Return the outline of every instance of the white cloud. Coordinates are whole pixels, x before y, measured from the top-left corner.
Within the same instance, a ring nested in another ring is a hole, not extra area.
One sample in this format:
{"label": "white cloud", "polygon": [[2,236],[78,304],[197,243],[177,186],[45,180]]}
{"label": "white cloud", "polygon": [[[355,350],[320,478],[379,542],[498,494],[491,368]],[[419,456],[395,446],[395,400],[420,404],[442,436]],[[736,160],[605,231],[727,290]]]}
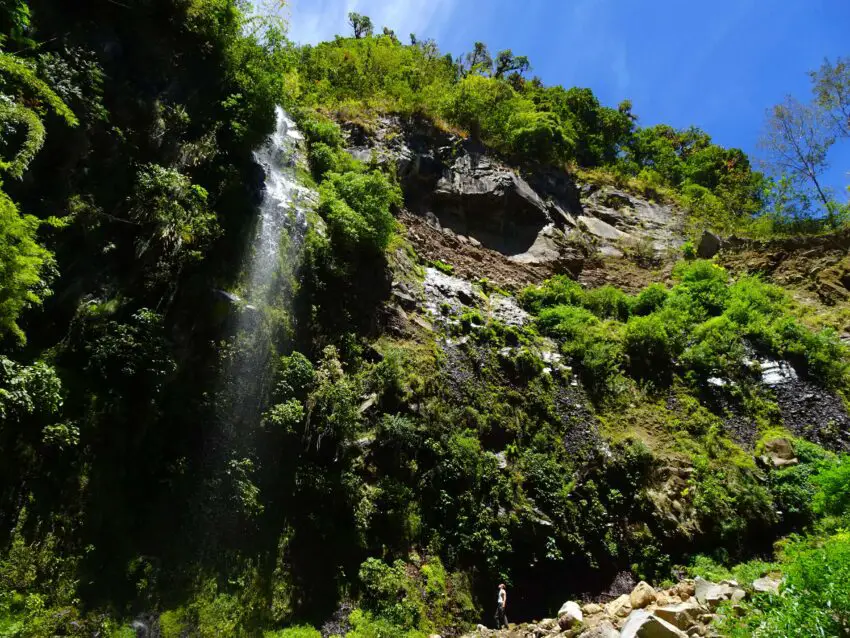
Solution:
{"label": "white cloud", "polygon": [[442,26],[450,19],[458,0],[291,0],[290,38],[299,43],[315,43],[333,38],[336,34],[348,35],[350,31],[347,21],[347,13],[354,11],[369,16],[379,31],[384,25],[394,30],[400,39],[405,41],[409,33],[415,33],[421,38],[439,38]]}

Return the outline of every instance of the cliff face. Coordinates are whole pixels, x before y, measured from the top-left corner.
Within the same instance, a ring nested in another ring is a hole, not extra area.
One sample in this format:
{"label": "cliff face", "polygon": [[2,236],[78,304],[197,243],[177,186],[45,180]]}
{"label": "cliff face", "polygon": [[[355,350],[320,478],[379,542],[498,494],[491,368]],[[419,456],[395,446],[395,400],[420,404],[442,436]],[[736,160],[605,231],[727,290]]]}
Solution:
{"label": "cliff face", "polygon": [[[349,152],[359,159],[394,165],[403,190],[406,210],[400,215],[411,244],[421,259],[452,265],[450,278],[430,270],[417,309],[428,313],[446,301],[427,280],[439,275],[457,289],[485,280],[514,292],[557,274],[566,274],[590,288],[608,283],[634,293],[654,281],[669,282],[671,267],[686,240],[684,228],[686,212],[672,203],[659,202],[606,184],[583,182],[578,177],[552,167],[517,169],[491,154],[479,144],[442,131],[429,122],[386,117],[373,129],[342,123],[349,136]],[[722,248],[717,260],[739,274],[758,274],[787,287],[795,285],[794,294],[811,305],[813,314],[848,299],[850,276],[846,271],[846,250],[850,242],[843,234],[825,237],[756,242],[733,237],[720,241],[708,256]],[[776,397],[779,426],[833,449],[850,450],[850,418],[842,399],[795,371],[793,364],[754,355],[751,361],[762,371],[762,386]],[[749,450],[755,449],[758,427],[722,390],[732,382],[719,375],[704,390],[704,402],[711,411],[722,418],[729,436]],[[479,307],[484,294],[461,296],[459,314]]]}
{"label": "cliff face", "polygon": [[[850,417],[842,397],[808,372],[800,361],[768,356],[758,343],[744,341],[740,360],[695,382],[684,382],[685,369],[674,361],[674,379],[623,391],[615,401],[591,384],[580,362],[560,340],[538,334],[539,319],[516,301],[522,288],[562,273],[591,291],[606,283],[635,294],[653,282],[673,284],[672,270],[685,242],[685,210],[606,184],[590,183],[561,170],[512,167],[481,147],[422,122],[384,118],[371,130],[347,123],[349,152],[360,159],[394,166],[405,197],[400,217],[415,258],[400,249],[392,260],[393,290],[384,312],[387,334],[396,341],[435,344],[441,363],[438,370],[447,403],[471,415],[457,427],[471,427],[504,476],[525,476],[510,501],[502,504],[494,522],[504,527],[496,534],[513,549],[498,559],[517,586],[512,608],[518,618],[555,610],[566,592],[604,592],[617,572],[657,554],[661,564],[720,547],[746,553],[766,551],[772,539],[796,525],[793,507],[774,496],[759,504],[737,494],[731,511],[706,495],[717,486],[729,495],[740,489],[762,493],[764,484],[779,485],[807,461],[797,457],[806,439],[835,451],[850,450]],[[718,262],[727,266],[735,279],[758,272],[786,284],[793,279],[779,275],[811,248],[749,244],[733,238],[720,241]],[[562,479],[574,487],[564,502],[580,504],[567,516],[526,454],[516,449],[540,431],[541,421],[557,433]],[[502,411],[509,404],[527,424],[506,432],[500,418],[488,418],[487,409]],[[572,533],[584,539],[568,554],[553,556],[546,549]],[[646,453],[641,470],[628,470],[629,446],[637,443]],[[732,540],[716,517],[742,517]],[[703,466],[715,436],[728,451]],[[596,502],[606,523],[597,529],[589,503]],[[619,547],[612,555],[596,543],[594,535]],[[523,359],[540,363],[528,377],[521,371]],[[508,329],[521,337],[494,338],[492,333]],[[545,403],[546,416],[535,415],[531,404]],[[607,490],[622,494],[623,504],[611,500]],[[561,577],[559,587],[543,584]]]}
{"label": "cliff face", "polygon": [[406,210],[420,219],[406,218],[414,228],[424,224],[441,235],[425,230],[411,234],[412,243],[432,259],[460,251],[462,264],[466,253],[483,264],[477,273],[471,265],[465,273],[472,277],[494,277],[503,283],[528,284],[554,273],[566,272],[578,277],[586,267],[597,267],[604,258],[621,259],[636,255],[651,263],[657,263],[684,243],[683,232],[684,213],[674,205],[655,202],[612,186],[581,182],[563,171],[546,166],[519,171],[488,152],[481,144],[445,132],[422,120],[403,121],[396,118],[381,118],[374,129],[348,124],[350,153],[359,159],[394,164],[404,191]]}

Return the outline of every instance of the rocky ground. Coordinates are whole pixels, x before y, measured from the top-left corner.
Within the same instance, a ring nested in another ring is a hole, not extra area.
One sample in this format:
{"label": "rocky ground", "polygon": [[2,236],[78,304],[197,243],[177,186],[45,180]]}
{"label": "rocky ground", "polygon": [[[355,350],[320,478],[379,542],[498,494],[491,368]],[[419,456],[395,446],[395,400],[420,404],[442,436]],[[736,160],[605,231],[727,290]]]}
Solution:
{"label": "rocky ground", "polygon": [[573,601],[564,602],[557,617],[513,626],[507,629],[495,630],[479,625],[474,632],[467,634],[464,638],[687,638],[719,636],[713,626],[722,614],[735,613],[739,602],[753,596],[778,594],[780,581],[775,575],[769,574],[745,585],[730,580],[713,583],[700,578],[683,580],[671,588],[657,589],[645,582],[638,583],[630,593],[606,602],[588,602],[583,604]]}

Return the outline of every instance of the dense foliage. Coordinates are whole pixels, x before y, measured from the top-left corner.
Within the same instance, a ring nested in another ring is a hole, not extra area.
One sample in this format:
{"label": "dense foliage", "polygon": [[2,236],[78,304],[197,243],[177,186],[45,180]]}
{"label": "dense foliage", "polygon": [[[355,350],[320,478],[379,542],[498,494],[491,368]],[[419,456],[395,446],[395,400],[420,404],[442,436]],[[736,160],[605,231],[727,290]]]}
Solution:
{"label": "dense foliage", "polygon": [[[526,168],[587,169],[685,203],[699,222],[744,229],[762,208],[765,182],[739,150],[721,148],[699,129],[640,128],[628,102],[606,108],[589,89],[546,86],[530,73],[530,60],[507,49],[492,56],[482,42],[456,61],[413,35],[408,46],[358,13],[348,16],[355,36],[300,48],[288,42],[279,16],[238,0],[0,1],[0,539],[0,636],[135,636],[134,617],[167,637],[240,635],[299,638],[338,634],[354,638],[456,634],[480,619],[500,579],[524,593],[511,602],[519,615],[555,611],[565,595],[603,590],[621,570],[659,579],[700,551],[738,559],[821,516],[834,520],[827,540],[788,545],[789,584],[819,605],[847,592],[814,588],[807,574],[846,556],[847,463],[802,440],[794,440],[801,466],[766,472],[730,434],[703,387],[720,379],[724,403],[751,421],[756,449],[780,427],[776,398],[758,384],[757,357],[785,358],[825,392],[847,392],[847,351],[832,332],[806,329],[786,292],[755,277],[733,278],[710,261],[689,261],[676,267],[673,286],[654,284],[633,296],[610,286],[589,290],[558,276],[520,295],[533,320],[527,325],[506,325],[481,310],[504,293],[482,283],[476,289],[478,308],[441,308],[443,329],[423,322],[416,333],[389,330],[386,303],[393,288],[421,286],[422,270],[395,217],[404,200],[392,166],[351,157],[340,121],[372,127],[378,114],[425,117]],[[285,105],[304,134],[305,160],[292,168],[316,196],[296,264],[282,251],[267,304],[242,298],[261,181],[253,153],[272,132],[277,104]],[[657,517],[659,479],[677,489],[681,516]],[[842,107],[825,84],[821,92],[836,115]],[[438,347],[434,329],[453,339]]]}
{"label": "dense foliage", "polygon": [[828,329],[813,333],[790,313],[791,301],[786,292],[753,276],[743,277],[732,283],[724,269],[709,261],[699,260],[679,263],[673,274],[677,282],[670,290],[656,284],[631,297],[610,285],[587,292],[566,276],[557,277],[539,286],[528,288],[521,297],[526,307],[537,314],[540,330],[563,341],[561,350],[578,363],[588,386],[609,391],[624,374],[655,383],[666,381],[675,373],[698,385],[721,375],[729,380],[742,381],[760,370],[753,370],[752,358],[760,355],[790,360],[828,386],[843,388],[847,383],[847,355],[836,334]]}

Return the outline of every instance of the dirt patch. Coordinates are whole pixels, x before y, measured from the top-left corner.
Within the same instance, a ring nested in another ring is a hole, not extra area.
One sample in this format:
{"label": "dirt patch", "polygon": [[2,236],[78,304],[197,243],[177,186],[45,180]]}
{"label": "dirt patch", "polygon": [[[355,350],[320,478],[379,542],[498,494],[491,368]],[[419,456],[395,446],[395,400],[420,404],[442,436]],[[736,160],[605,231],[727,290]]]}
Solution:
{"label": "dirt patch", "polygon": [[578,279],[581,284],[587,288],[595,288],[605,285],[611,285],[621,289],[628,293],[635,294],[655,282],[670,283],[673,266],[672,262],[664,263],[651,267],[645,267],[626,258],[608,257],[595,259],[586,263]]}
{"label": "dirt patch", "polygon": [[558,272],[555,264],[528,264],[513,262],[506,256],[494,250],[475,245],[465,238],[460,240],[457,235],[447,233],[429,224],[425,218],[408,212],[403,212],[398,219],[406,226],[408,240],[414,247],[418,255],[426,261],[442,261],[453,266],[455,275],[470,282],[484,278],[502,288],[516,292],[531,284],[538,283]]}
{"label": "dirt patch", "polygon": [[630,293],[638,292],[653,282],[671,280],[672,262],[646,267],[627,258],[619,258],[595,256],[586,258],[578,262],[574,257],[562,263],[520,263],[497,251],[476,245],[464,237],[446,233],[430,224],[424,217],[405,211],[399,217],[407,230],[406,237],[421,258],[427,261],[442,261],[453,266],[455,276],[474,282],[484,277],[494,284],[509,291],[516,292],[531,284],[536,284],[556,274],[568,274],[590,289],[608,284],[616,286]]}

